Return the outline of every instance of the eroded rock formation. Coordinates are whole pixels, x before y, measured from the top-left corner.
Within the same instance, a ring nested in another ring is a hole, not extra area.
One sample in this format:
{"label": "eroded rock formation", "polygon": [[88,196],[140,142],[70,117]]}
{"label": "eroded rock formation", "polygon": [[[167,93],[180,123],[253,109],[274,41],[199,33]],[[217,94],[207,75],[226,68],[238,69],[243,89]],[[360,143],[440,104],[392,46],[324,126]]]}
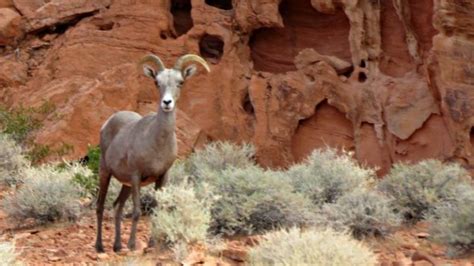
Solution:
{"label": "eroded rock formation", "polygon": [[157,92],[152,82],[141,76],[133,64],[148,51],[160,55],[168,65],[183,53],[199,53],[211,63],[212,72],[206,75],[200,74],[187,83],[180,101],[179,126],[182,155],[208,140],[224,140],[252,142],[256,145],[260,162],[269,167],[284,166],[302,159],[313,149],[327,145],[352,150],[360,162],[379,167],[382,175],[393,163],[431,158],[460,162],[469,167],[474,165],[473,149],[474,141],[474,40],[474,2],[457,0],[383,0],[167,0],[163,1],[141,0],[72,0],[32,1],[0,1],[0,45],[3,45],[0,62],[0,100],[7,105],[39,105],[44,99],[53,102],[58,110],[45,121],[45,127],[35,135],[38,142],[53,145],[64,142],[75,146],[72,158],[83,155],[88,144],[97,144],[100,125],[113,112],[122,109],[149,112],[156,107]]}

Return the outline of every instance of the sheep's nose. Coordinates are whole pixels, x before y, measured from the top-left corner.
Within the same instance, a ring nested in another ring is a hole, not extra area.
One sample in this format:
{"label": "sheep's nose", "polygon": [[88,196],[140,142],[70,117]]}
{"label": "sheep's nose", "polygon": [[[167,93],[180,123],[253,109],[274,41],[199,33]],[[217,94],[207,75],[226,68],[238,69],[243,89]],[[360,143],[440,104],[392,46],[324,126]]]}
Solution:
{"label": "sheep's nose", "polygon": [[169,105],[172,101],[173,100],[163,100],[163,102],[165,105]]}

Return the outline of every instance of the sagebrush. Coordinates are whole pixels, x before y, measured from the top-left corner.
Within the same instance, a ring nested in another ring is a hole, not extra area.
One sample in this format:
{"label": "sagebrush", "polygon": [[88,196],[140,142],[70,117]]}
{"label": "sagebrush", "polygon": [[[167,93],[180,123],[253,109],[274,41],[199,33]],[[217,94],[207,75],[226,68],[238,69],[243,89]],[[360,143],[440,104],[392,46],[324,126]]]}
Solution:
{"label": "sagebrush", "polygon": [[376,257],[371,250],[345,233],[337,232],[330,229],[309,229],[305,231],[301,231],[295,227],[290,229],[272,232],[265,235],[259,245],[250,249],[249,254],[249,265],[330,265],[334,266],[345,265],[365,266],[376,265],[377,262]]}
{"label": "sagebrush", "polygon": [[327,148],[325,149],[316,149],[311,154],[304,162],[292,166],[286,173],[293,184],[296,190],[306,195],[312,200],[315,205],[320,206],[326,203],[334,203],[340,197],[346,193],[356,189],[368,187],[375,179],[375,171],[372,169],[360,167],[348,152],[339,152],[335,149]]}
{"label": "sagebrush", "polygon": [[12,139],[8,136],[0,133],[0,184],[11,186],[16,185],[22,181],[21,172],[22,169],[29,166],[29,162],[24,156],[22,148]]}
{"label": "sagebrush", "polygon": [[422,219],[433,210],[436,205],[452,197],[456,193],[454,188],[459,184],[468,182],[469,173],[458,164],[446,164],[436,160],[426,160],[412,165],[402,164],[398,164],[394,165],[390,172],[379,184],[379,190],[394,198],[396,206],[403,216],[407,221],[415,222]]}
{"label": "sagebrush", "polygon": [[254,146],[247,144],[238,145],[227,142],[214,142],[207,145],[204,148],[197,151],[191,155],[181,165],[180,173],[195,179],[204,179],[210,172],[217,173],[230,168],[243,168],[256,165],[254,159],[255,154],[255,150]]}
{"label": "sagebrush", "polygon": [[81,209],[80,199],[82,192],[81,188],[72,181],[73,176],[78,173],[83,173],[89,170],[77,165],[73,165],[64,169],[59,169],[54,165],[44,165],[40,167],[26,167],[22,173],[24,176],[24,183],[14,194],[6,197],[3,202],[3,206],[6,213],[14,220],[20,223],[26,219],[31,218],[40,224],[52,222],[59,220],[76,220],[79,216]]}
{"label": "sagebrush", "polygon": [[378,192],[359,189],[344,195],[334,203],[330,204],[325,204],[322,208],[321,213],[318,217],[319,224],[332,227],[337,230],[350,230],[356,238],[361,238],[367,236],[383,236],[389,233],[400,224],[401,220],[400,215],[394,211],[393,201]]}
{"label": "sagebrush", "polygon": [[430,234],[434,240],[448,246],[448,256],[455,256],[469,250],[474,249],[474,186],[471,184],[460,184],[454,188],[455,196],[449,200],[442,202],[435,207],[428,219],[431,225]]}
{"label": "sagebrush", "polygon": [[156,191],[155,197],[160,204],[155,208],[151,216],[152,234],[153,238],[163,245],[173,248],[177,257],[181,258],[186,252],[188,245],[199,243],[205,243],[206,241],[211,220],[210,208],[215,199],[214,195],[209,190],[205,189],[204,183],[201,190],[202,194],[198,197],[193,186],[184,180],[182,184],[166,186],[161,190]]}
{"label": "sagebrush", "polygon": [[312,205],[309,199],[302,194],[294,192],[293,188],[288,180],[277,173],[271,171],[267,171],[257,166],[248,166],[244,168],[230,168],[218,173],[211,171],[206,174],[206,180],[212,188],[215,194],[220,196],[220,200],[215,203],[212,208],[212,221],[211,228],[214,233],[223,233],[231,235],[243,233],[244,234],[259,233],[278,228],[299,225],[306,225],[312,223],[313,219]]}

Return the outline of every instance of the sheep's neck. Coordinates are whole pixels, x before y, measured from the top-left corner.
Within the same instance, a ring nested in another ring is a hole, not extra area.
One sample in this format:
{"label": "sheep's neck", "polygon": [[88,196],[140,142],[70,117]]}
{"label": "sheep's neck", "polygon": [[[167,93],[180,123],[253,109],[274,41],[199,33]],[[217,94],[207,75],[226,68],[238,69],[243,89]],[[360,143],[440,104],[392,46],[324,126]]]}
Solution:
{"label": "sheep's neck", "polygon": [[157,141],[159,142],[164,141],[165,138],[169,137],[173,137],[175,133],[176,113],[176,109],[170,112],[164,112],[160,107],[159,109],[156,121],[155,130],[155,136],[157,137]]}

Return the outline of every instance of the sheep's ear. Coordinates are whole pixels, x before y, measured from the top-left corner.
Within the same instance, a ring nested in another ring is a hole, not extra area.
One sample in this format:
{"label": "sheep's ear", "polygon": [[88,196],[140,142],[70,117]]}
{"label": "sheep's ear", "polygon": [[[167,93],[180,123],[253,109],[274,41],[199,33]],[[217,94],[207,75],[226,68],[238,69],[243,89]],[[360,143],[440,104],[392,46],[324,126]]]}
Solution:
{"label": "sheep's ear", "polygon": [[196,65],[193,64],[188,66],[183,70],[183,78],[186,79],[192,76],[196,73],[197,68]]}
{"label": "sheep's ear", "polygon": [[156,71],[154,69],[147,65],[144,65],[143,67],[143,71],[145,75],[146,76],[151,78],[154,79],[156,78]]}

